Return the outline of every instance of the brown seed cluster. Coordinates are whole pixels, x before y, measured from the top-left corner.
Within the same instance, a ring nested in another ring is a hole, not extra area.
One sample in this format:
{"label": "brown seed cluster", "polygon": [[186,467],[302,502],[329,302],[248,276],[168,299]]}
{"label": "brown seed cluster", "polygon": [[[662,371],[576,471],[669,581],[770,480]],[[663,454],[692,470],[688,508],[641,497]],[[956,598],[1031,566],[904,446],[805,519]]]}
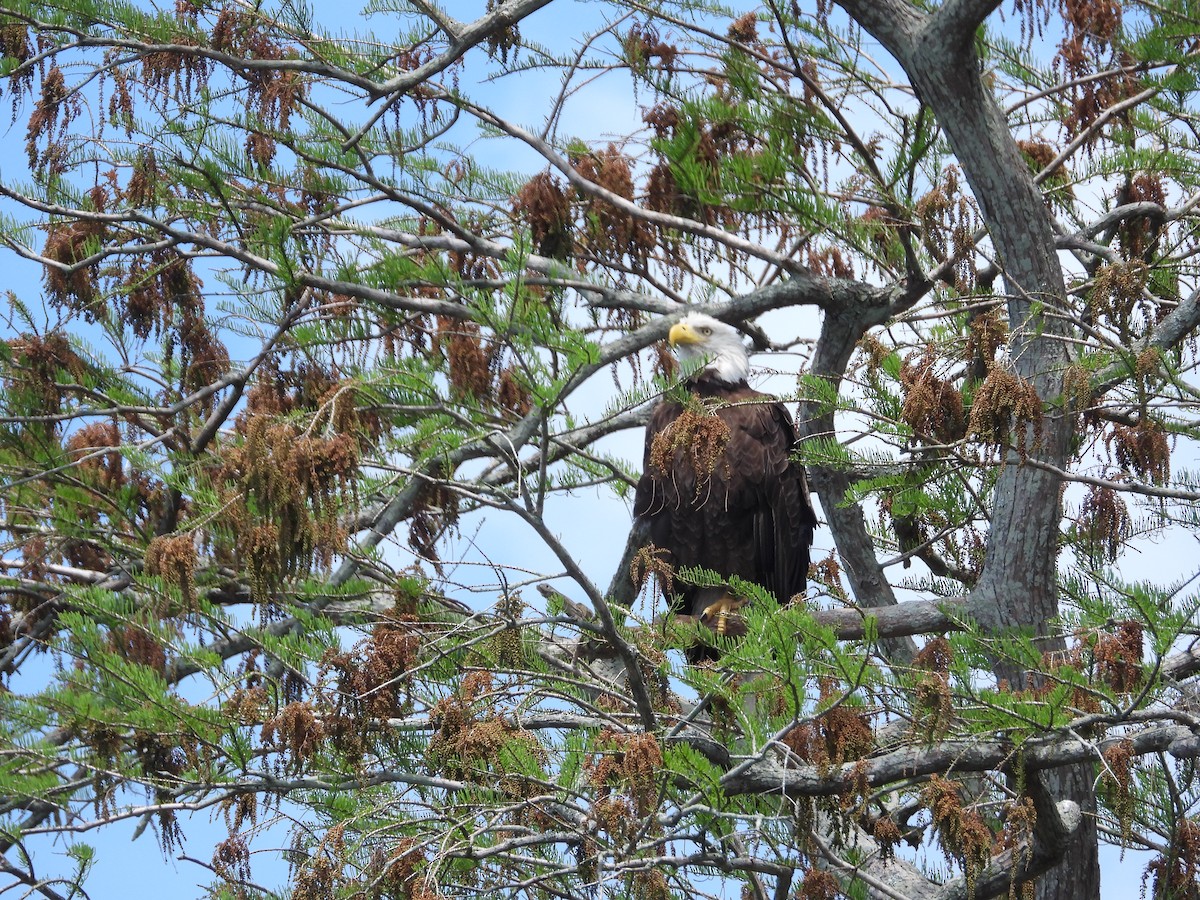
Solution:
{"label": "brown seed cluster", "polygon": [[533,408],[532,394],[525,379],[515,363],[504,366],[506,354],[504,344],[499,340],[485,338],[478,323],[439,315],[433,337],[431,353],[445,357],[452,398],[461,401],[472,401],[485,408],[498,408],[509,415],[524,416]]}
{"label": "brown seed cluster", "polygon": [[300,431],[293,423],[251,414],[244,422],[245,442],[226,451],[220,479],[229,498],[230,519],[238,552],[249,565],[254,601],[267,604],[281,579],[308,571],[316,562],[327,566],[333,555],[344,547],[346,536],[338,518],[342,498],[352,496],[360,457],[357,437],[344,433],[321,437]]}
{"label": "brown seed cluster", "polygon": [[186,608],[193,611],[196,607],[196,586],[195,575],[198,557],[194,536],[190,533],[157,536],[150,541],[145,553],[144,567],[148,575],[157,576],[180,590]]}
{"label": "brown seed cluster", "polygon": [[435,704],[430,713],[430,722],[434,730],[426,754],[426,765],[432,771],[452,779],[474,778],[486,773],[495,776],[497,786],[510,797],[521,798],[540,788],[517,770],[519,756],[526,754],[539,761],[545,760],[545,751],[534,733],[511,725],[495,710],[492,673],[476,670],[463,679],[458,691]]}
{"label": "brown seed cluster", "polygon": [[1102,486],[1090,486],[1081,508],[1079,528],[1080,534],[1088,548],[1099,553],[1110,562],[1115,561],[1125,541],[1131,537],[1133,530],[1132,520],[1125,503],[1114,489]]}
{"label": "brown seed cluster", "polygon": [[808,577],[809,582],[818,582],[825,587],[831,597],[838,601],[849,602],[849,596],[842,582],[842,570],[835,550],[831,549],[828,555],[822,559],[810,565]]}
{"label": "brown seed cluster", "polygon": [[[248,128],[245,148],[249,158],[260,165],[269,166],[275,155],[274,132],[288,133],[292,114],[299,110],[307,94],[307,85],[299,72],[282,69],[246,68],[237,71],[247,84],[246,111],[263,124],[261,129]],[[211,41],[214,49],[258,60],[282,60],[296,56],[296,48],[279,43],[267,30],[258,16],[244,12],[241,8],[230,5],[222,8],[212,30]]]}
{"label": "brown seed cluster", "polygon": [[1144,646],[1144,634],[1142,625],[1138,621],[1128,620],[1117,623],[1115,634],[1102,633],[1097,637],[1093,650],[1098,675],[1102,681],[1118,693],[1129,693],[1139,690],[1144,680],[1143,658]]}
{"label": "brown seed cluster", "polygon": [[413,504],[409,519],[408,540],[409,546],[423,559],[431,563],[440,571],[441,563],[437,545],[440,538],[457,523],[460,509],[460,496],[442,482],[428,481],[422,487]]}
{"label": "brown seed cluster", "polygon": [[981,381],[993,367],[999,350],[1006,345],[1008,338],[1008,327],[1007,322],[999,309],[993,308],[973,315],[969,318],[967,339],[962,356],[970,367],[970,378]]}
{"label": "brown seed cluster", "polygon": [[1143,418],[1135,426],[1113,424],[1105,439],[1106,448],[1117,466],[1153,484],[1161,485],[1166,484],[1170,477],[1170,443],[1166,434],[1158,423],[1148,418]]}
{"label": "brown seed cluster", "polygon": [[[656,248],[656,235],[650,227],[615,203],[589,194],[584,196],[583,219],[587,224],[584,234],[587,252],[603,260],[616,261],[627,259],[638,266],[644,266],[649,255]],[[605,150],[581,154],[572,158],[572,165],[582,177],[624,200],[632,201],[634,197],[634,185],[630,160],[612,143]]]}
{"label": "brown seed cluster", "polygon": [[947,857],[956,860],[962,868],[967,885],[968,897],[973,895],[976,876],[990,863],[993,844],[993,835],[980,814],[964,806],[960,795],[958,783],[934,774],[921,792],[922,801],[929,811],[940,844]]}
{"label": "brown seed cluster", "polygon": [[1095,273],[1092,288],[1087,297],[1087,313],[1093,321],[1107,325],[1128,342],[1141,335],[1156,322],[1160,314],[1157,304],[1145,295],[1145,290],[1152,271],[1139,257],[1129,262],[1102,265]]}
{"label": "brown seed cluster", "polygon": [[[1115,49],[1113,42],[1122,24],[1122,7],[1118,0],[1062,0],[1061,7],[1065,33],[1055,59],[1055,68],[1062,72],[1063,82],[1070,86],[1066,97],[1071,108],[1062,123],[1069,139],[1087,133],[1086,146],[1093,146],[1101,134],[1092,127],[1107,110],[1135,93],[1139,86],[1132,59],[1127,53]],[[1108,73],[1094,78],[1101,71]]]}
{"label": "brown seed cluster", "polygon": [[[72,122],[83,111],[82,95],[69,90],[61,69],[53,64],[43,75],[40,94],[27,124],[26,148],[30,169],[36,172],[45,171],[51,174],[65,174],[65,147],[62,142],[68,133]],[[45,150],[39,150],[38,142],[44,139],[46,143]]]}
{"label": "brown seed cluster", "polygon": [[106,230],[102,222],[80,220],[70,224],[51,225],[42,254],[49,260],[60,265],[46,265],[44,274],[47,291],[54,302],[82,312],[89,321],[96,320],[96,312],[98,263],[80,264],[96,251]]}
{"label": "brown seed cluster", "polygon": [[797,900],[836,900],[844,895],[839,882],[834,874],[830,871],[812,866],[804,872],[802,881],[796,895]]}
{"label": "brown seed cluster", "polygon": [[[1146,215],[1132,216],[1123,219],[1118,227],[1118,236],[1123,257],[1128,260],[1144,258],[1148,263],[1162,224],[1162,212],[1156,211]],[[1116,196],[1116,204],[1147,203],[1153,204],[1164,210],[1167,202],[1166,189],[1159,174],[1143,172],[1129,177]]]}
{"label": "brown seed cluster", "polygon": [[1132,742],[1126,739],[1106,747],[1102,754],[1103,762],[1100,774],[1100,786],[1121,827],[1123,835],[1127,837],[1132,826],[1135,804],[1134,781],[1136,756]]}
{"label": "brown seed cluster", "polygon": [[974,234],[981,226],[977,209],[961,185],[957,168],[950,165],[942,182],[917,201],[913,210],[921,225],[920,231],[927,250],[937,262],[954,260],[954,287],[960,294],[969,294],[973,288],[975,272],[969,257],[975,245]]}
{"label": "brown seed cluster", "polygon": [[[1058,158],[1059,152],[1054,146],[1044,141],[1036,140],[1017,140],[1018,148],[1029,164],[1032,172],[1037,175],[1046,170]],[[1061,161],[1055,168],[1047,173],[1043,181],[1048,187],[1061,186],[1070,194],[1070,187],[1069,174]]]}
{"label": "brown seed cluster", "polygon": [[1200,900],[1200,822],[1184,818],[1175,823],[1167,851],[1149,864],[1145,875],[1152,880],[1154,900]]}
{"label": "brown seed cluster", "polygon": [[662,39],[660,32],[651,22],[644,23],[635,21],[622,40],[626,60],[634,71],[643,74],[648,71],[651,60],[656,60],[656,67],[666,72],[673,72],[678,53],[678,48]]}
{"label": "brown seed cluster", "polygon": [[968,434],[983,443],[1001,450],[1013,448],[1024,458],[1030,447],[1041,440],[1043,425],[1041,401],[1032,383],[1024,380],[1003,365],[994,365],[976,393],[971,409],[968,425]]}
{"label": "brown seed cluster", "polygon": [[663,759],[660,745],[653,734],[621,732],[606,728],[597,736],[592,752],[585,764],[585,774],[589,782],[597,791],[597,801],[617,798],[622,806],[627,799],[637,819],[641,820],[650,818],[658,807],[663,771]]}
{"label": "brown seed cluster", "polygon": [[293,701],[280,710],[277,715],[262,724],[261,737],[264,746],[276,748],[283,758],[290,755],[291,761],[284,769],[294,774],[303,771],[305,763],[317,752],[325,738],[325,732],[311,705],[301,701]]}
{"label": "brown seed cluster", "polygon": [[954,704],[950,684],[949,670],[953,657],[953,651],[948,638],[940,635],[929,640],[914,660],[913,667],[919,673],[913,696],[913,723],[930,742],[939,739],[946,734],[954,718]]}
{"label": "brown seed cluster", "polygon": [[[1016,866],[1028,865],[1033,856],[1037,817],[1036,806],[1029,796],[1021,796],[1006,803],[1003,808],[1003,825],[996,844],[997,850],[1014,852],[1013,861]],[[1020,900],[1032,900],[1035,896],[1035,881],[1030,880],[1009,886],[1008,900],[1017,900],[1019,890]]]}
{"label": "brown seed cluster", "polygon": [[[494,29],[490,32],[486,40],[489,56],[494,59],[498,56],[502,63],[507,63],[510,52],[520,46],[521,39],[519,27],[515,23],[504,28]],[[486,9],[489,13],[494,11],[502,5],[502,0],[487,0]]]}
{"label": "brown seed cluster", "polygon": [[[71,433],[66,442],[65,448],[70,458],[77,461],[76,470],[84,480],[93,483],[103,491],[114,491],[127,483],[122,456],[117,450],[122,444],[121,434],[117,425],[112,422],[91,422]],[[104,448],[113,448],[111,452],[98,452]]]}
{"label": "brown seed cluster", "polygon": [[109,647],[129,662],[144,666],[161,675],[165,673],[167,661],[166,649],[161,641],[149,631],[135,624],[127,624],[112,628],[108,634]]}
{"label": "brown seed cluster", "polygon": [[412,702],[408,674],[415,666],[420,652],[422,627],[416,614],[393,612],[374,626],[370,638],[360,642],[348,653],[334,655],[324,660],[323,667],[337,674],[340,712],[359,722],[365,719],[385,719],[401,717],[411,710]]}
{"label": "brown seed cluster", "polygon": [[536,251],[541,255],[556,259],[565,260],[571,257],[573,250],[573,241],[570,202],[567,192],[559,180],[547,172],[537,174],[521,189],[513,203],[513,212],[529,224]]}
{"label": "brown seed cluster", "polygon": [[376,848],[363,874],[363,881],[371,887],[371,892],[366,896],[394,898],[398,900],[441,900],[442,895],[427,873],[428,860],[421,841],[414,838],[402,838],[390,847]]}
{"label": "brown seed cluster", "polygon": [[730,427],[718,414],[686,407],[678,417],[655,435],[652,441],[649,462],[653,470],[661,475],[673,473],[678,480],[681,472],[686,472],[694,481],[696,499],[703,495],[723,455],[730,438]]}
{"label": "brown seed cluster", "polygon": [[928,348],[919,358],[910,357],[900,370],[900,382],[904,397],[901,415],[903,420],[923,442],[953,443],[965,436],[966,424],[962,395],[950,380],[939,378],[935,371],[939,363],[932,348]]}
{"label": "brown seed cluster", "polygon": [[674,594],[674,568],[669,559],[669,552],[650,543],[638,550],[630,564],[630,576],[636,590],[640,593],[649,577],[653,574],[657,585],[664,599],[670,599]]}
{"label": "brown seed cluster", "polygon": [[[800,760],[821,767],[837,766],[847,762],[861,760],[874,749],[874,735],[869,723],[869,717],[857,707],[844,703],[839,703],[814,717],[813,722],[796,725],[785,734],[782,741]],[[830,679],[823,679],[820,690],[821,702],[831,702],[837,695],[837,685]]]}
{"label": "brown seed cluster", "polygon": [[903,840],[903,835],[897,823],[888,815],[880,815],[873,821],[871,832],[873,838],[880,845],[880,858],[886,862],[895,859],[895,847]]}

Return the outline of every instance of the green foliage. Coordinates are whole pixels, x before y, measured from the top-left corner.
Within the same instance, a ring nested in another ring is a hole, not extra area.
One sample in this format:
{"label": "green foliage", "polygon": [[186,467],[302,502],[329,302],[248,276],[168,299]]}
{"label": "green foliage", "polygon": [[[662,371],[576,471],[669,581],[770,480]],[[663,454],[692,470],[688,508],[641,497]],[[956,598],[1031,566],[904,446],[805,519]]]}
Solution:
{"label": "green foliage", "polygon": [[[19,2],[0,16],[0,83],[25,146],[0,171],[0,237],[13,274],[0,336],[0,827],[6,868],[50,896],[80,893],[110,844],[69,838],[137,818],[173,857],[198,816],[219,810],[229,838],[186,852],[207,867],[211,897],[258,897],[259,861],[290,845],[285,895],[312,898],[683,897],[736,884],[752,895],[866,895],[862,881],[834,880],[813,837],[884,882],[892,873],[855,845],[859,828],[885,846],[932,812],[927,771],[871,782],[888,764],[965,747],[998,748],[1006,763],[977,773],[964,753],[943,770],[937,828],[953,871],[974,878],[974,857],[944,838],[955,826],[997,853],[1029,784],[1024,754],[1089,741],[1105,839],[1160,848],[1146,876],[1151,895],[1163,900],[1196,868],[1200,789],[1176,729],[1193,727],[1195,570],[1135,573],[1158,539],[1190,542],[1200,524],[1195,453],[1196,160],[1194,3],[1124,3],[1082,26],[1063,9],[1023,3],[975,31],[977,61],[951,77],[995,96],[1010,132],[975,136],[1010,187],[1039,177],[1029,233],[1011,241],[994,213],[1022,196],[988,197],[935,103],[837,4],[768,4],[736,13],[708,1],[565,6],[569,27],[550,48],[529,39],[558,3],[501,29],[455,20],[427,4],[372,0],[367,20],[330,32],[306,3]],[[671,571],[679,584],[726,586],[743,599],[737,636],[704,634],[717,659],[685,664],[679,648],[701,635],[633,594],[628,571],[607,572],[625,540],[594,502],[628,501],[642,461],[641,412],[660,397],[695,403],[686,384],[708,361],[675,366],[649,317],[693,304],[741,317],[773,378],[762,384],[797,412],[795,449],[823,506],[808,600],[781,609],[761,587],[704,566]],[[1031,244],[1038,213],[1052,217],[1066,274],[1067,294],[1030,296],[1012,247]],[[941,601],[944,618],[909,643],[895,600]],[[640,121],[609,122],[610,92],[632,86]],[[1005,543],[1028,520],[1041,522],[1033,547]],[[793,309],[811,306],[824,316],[819,333]],[[479,17],[520,8],[490,1]]]}

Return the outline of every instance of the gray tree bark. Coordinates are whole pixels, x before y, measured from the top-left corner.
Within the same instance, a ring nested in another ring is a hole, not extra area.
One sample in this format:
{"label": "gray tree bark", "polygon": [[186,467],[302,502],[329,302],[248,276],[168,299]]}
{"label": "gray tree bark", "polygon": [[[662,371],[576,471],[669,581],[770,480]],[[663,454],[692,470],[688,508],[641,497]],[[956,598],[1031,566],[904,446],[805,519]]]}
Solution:
{"label": "gray tree bark", "polygon": [[[919,97],[934,112],[980,206],[1001,265],[1008,296],[1011,364],[1016,374],[1034,384],[1046,412],[1041,439],[1027,448],[1030,455],[1059,471],[1065,467],[1072,425],[1072,414],[1063,401],[1062,380],[1066,365],[1067,317],[1046,314],[1065,308],[1066,294],[1049,212],[1009,131],[1001,110],[983,84],[974,42],[976,29],[999,4],[996,0],[948,0],[926,15],[903,0],[839,0],[839,4],[893,55],[906,72]],[[975,619],[993,632],[1020,626],[1044,635],[1058,610],[1056,566],[1061,515],[1059,474],[1047,469],[1026,465],[1013,453],[997,484],[984,572],[968,603]],[[1047,787],[1058,799],[1076,801],[1084,815],[1061,864],[1039,880],[1038,898],[1099,898],[1099,868],[1091,764],[1082,764],[1049,776]],[[1018,686],[1026,674],[1006,664],[997,664],[996,675]]]}

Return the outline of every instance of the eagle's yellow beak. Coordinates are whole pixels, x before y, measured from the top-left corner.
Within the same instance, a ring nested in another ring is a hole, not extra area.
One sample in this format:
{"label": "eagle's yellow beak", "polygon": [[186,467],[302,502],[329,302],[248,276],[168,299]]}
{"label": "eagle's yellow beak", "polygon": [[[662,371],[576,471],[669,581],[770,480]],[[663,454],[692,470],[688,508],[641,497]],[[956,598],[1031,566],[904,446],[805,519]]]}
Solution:
{"label": "eagle's yellow beak", "polygon": [[669,332],[668,338],[669,344],[673,347],[680,344],[691,345],[698,344],[703,342],[703,338],[694,331],[688,323],[680,322],[672,326]]}

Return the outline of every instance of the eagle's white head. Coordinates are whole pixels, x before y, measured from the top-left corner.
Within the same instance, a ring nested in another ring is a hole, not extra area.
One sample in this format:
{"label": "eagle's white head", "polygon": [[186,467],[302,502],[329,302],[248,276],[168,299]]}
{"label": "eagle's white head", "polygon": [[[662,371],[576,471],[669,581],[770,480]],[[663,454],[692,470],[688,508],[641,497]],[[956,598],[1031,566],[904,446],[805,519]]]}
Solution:
{"label": "eagle's white head", "polygon": [[749,373],[749,359],[739,334],[732,326],[704,314],[694,313],[688,315],[670,329],[668,340],[682,361],[708,359],[704,371],[729,384],[735,384],[747,380]]}

